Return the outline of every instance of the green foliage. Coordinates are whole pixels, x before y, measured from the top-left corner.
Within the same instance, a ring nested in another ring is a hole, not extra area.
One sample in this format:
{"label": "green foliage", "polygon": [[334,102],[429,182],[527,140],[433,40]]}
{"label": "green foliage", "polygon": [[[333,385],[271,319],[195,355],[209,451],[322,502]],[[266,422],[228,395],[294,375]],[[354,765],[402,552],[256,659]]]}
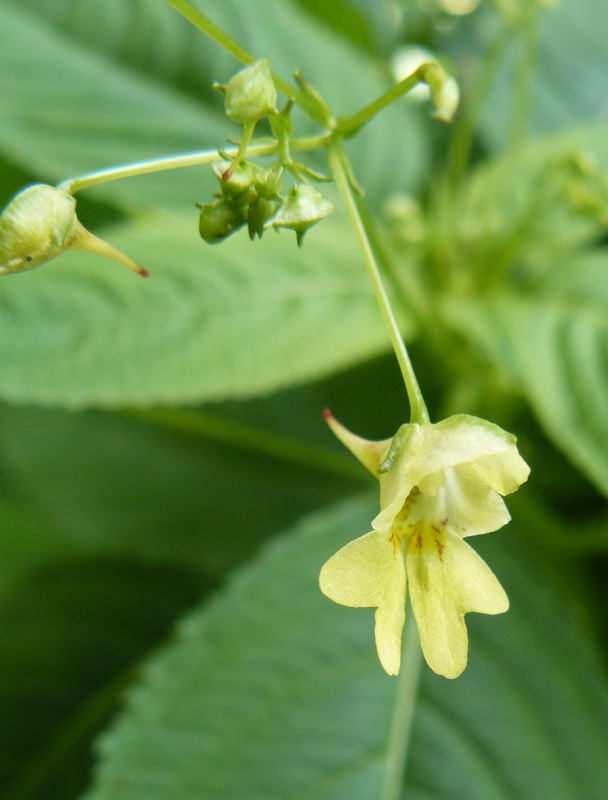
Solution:
{"label": "green foliage", "polygon": [[[560,0],[550,12],[541,15],[538,26],[539,30],[538,60],[528,68],[534,68],[530,123],[532,131],[538,134],[603,119],[604,113],[603,101],[608,73],[603,32],[608,21],[608,8],[602,0]],[[521,55],[523,45],[521,39],[515,44],[492,90],[483,123],[484,131],[495,145],[505,145],[509,119],[512,115],[511,102],[516,81],[517,60]]]}
{"label": "green foliage", "polygon": [[387,347],[382,323],[344,222],[330,223],[309,234],[305,251],[295,249],[291,237],[267,235],[253,255],[247,237],[234,237],[210,254],[196,234],[196,214],[190,218],[168,214],[126,224],[105,233],[107,239],[127,253],[135,254],[154,277],[144,283],[95,256],[68,255],[37,275],[41,280],[28,283],[7,279],[0,295],[0,316],[5,334],[0,345],[0,358],[4,366],[1,394],[10,400],[77,407],[188,402],[255,395],[309,379],[370,356]]}
{"label": "green foliage", "polygon": [[[102,183],[77,192],[78,214],[84,225],[151,271],[146,282],[91,254],[70,252],[33,272],[0,280],[0,400],[0,453],[0,795],[10,800],[215,800],[374,799],[392,758],[387,749],[397,690],[378,665],[372,642],[373,612],[335,607],[317,591],[318,569],[339,546],[368,530],[378,502],[365,498],[326,508],[371,478],[331,442],[319,412],[327,406],[350,428],[369,438],[387,439],[407,420],[408,410],[387,335],[336,188],[330,182],[318,187],[337,210],[307,233],[301,251],[289,231],[266,231],[262,241],[249,242],[244,222],[258,236],[289,190],[293,175],[256,186],[255,208],[231,238],[212,248],[199,238],[197,203],[212,205],[226,188],[207,165]],[[515,519],[504,532],[472,542],[506,586],[512,610],[495,618],[472,617],[469,667],[455,683],[423,672],[406,763],[406,800],[599,800],[606,788],[605,594],[608,539],[608,262],[608,131],[602,119],[606,69],[605,0],[566,0],[538,18],[538,49],[532,26],[504,32],[490,2],[457,20],[428,1],[195,0],[194,6],[287,82],[297,69],[339,118],[355,113],[392,86],[391,59],[400,45],[422,44],[438,52],[461,85],[464,106],[452,129],[426,118],[430,106],[403,99],[385,109],[343,145],[362,189],[361,211],[434,422],[456,412],[482,415],[514,432],[533,470],[530,482],[509,504]],[[99,169],[188,152],[229,148],[242,130],[224,116],[222,98],[210,85],[229,81],[241,65],[161,0],[3,0],[0,16],[0,204],[28,183],[55,183]],[[297,182],[329,169],[323,151],[291,153],[302,164]],[[294,106],[293,136],[313,136],[321,132]],[[257,552],[280,529],[288,533]],[[273,132],[261,121],[255,137]]]}
{"label": "green foliage", "polygon": [[[349,503],[316,516],[267,549],[260,558],[238,574],[221,597],[192,614],[180,626],[177,640],[147,665],[145,677],[113,731],[102,738],[102,760],[94,789],[84,796],[89,800],[111,800],[118,789],[123,800],[213,797],[219,800],[244,796],[268,800],[307,796],[336,800],[376,797],[391,757],[387,748],[396,683],[380,672],[370,645],[372,612],[333,607],[316,591],[317,568],[337,547],[368,526],[376,502],[367,500]],[[511,530],[483,547],[484,555],[494,561],[511,597],[512,610],[499,620],[477,619],[471,625],[471,663],[457,683],[425,674],[414,731],[406,797],[483,800],[550,797],[560,800],[600,797],[608,777],[602,742],[608,701],[596,656],[572,609],[577,603],[570,564],[550,567],[545,557],[524,544],[528,533],[515,522]]]}

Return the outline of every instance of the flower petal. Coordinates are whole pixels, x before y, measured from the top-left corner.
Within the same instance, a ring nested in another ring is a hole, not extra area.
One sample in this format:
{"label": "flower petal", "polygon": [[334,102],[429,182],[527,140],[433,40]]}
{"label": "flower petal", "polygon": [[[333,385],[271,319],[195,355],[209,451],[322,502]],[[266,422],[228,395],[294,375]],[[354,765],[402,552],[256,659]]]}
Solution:
{"label": "flower petal", "polygon": [[482,477],[492,488],[503,496],[515,492],[527,479],[530,473],[530,469],[515,447],[502,453],[482,458],[477,461],[475,466]]}
{"label": "flower petal", "polygon": [[408,483],[423,487],[425,478],[453,467],[468,463],[480,464],[480,471],[498,492],[507,493],[516,489],[527,477],[529,470],[517,451],[515,437],[485,420],[466,415],[455,415],[433,425],[421,425],[417,435],[412,441],[401,466]]}
{"label": "flower petal", "polygon": [[437,504],[436,519],[441,519],[443,525],[463,537],[496,531],[510,521],[510,515],[501,496],[481,477],[475,465],[465,464],[454,468],[447,469],[445,473],[446,483],[439,491],[436,498]]}
{"label": "flower petal", "polygon": [[468,638],[463,615],[469,612],[492,614],[502,613],[508,609],[508,598],[493,573],[481,558],[459,537],[447,529],[439,534],[439,544],[433,530],[425,535],[421,544],[411,539],[406,556],[411,602],[419,631],[422,649],[428,665],[437,673],[449,678],[455,678],[464,670],[467,660]]}
{"label": "flower petal", "polygon": [[379,658],[386,672],[392,676],[398,673],[400,664],[402,632],[405,616],[406,572],[401,547],[394,545],[387,535],[373,531],[348,544],[336,553],[322,568],[319,580],[321,591],[334,602],[353,607],[377,607],[375,619],[375,638]]}

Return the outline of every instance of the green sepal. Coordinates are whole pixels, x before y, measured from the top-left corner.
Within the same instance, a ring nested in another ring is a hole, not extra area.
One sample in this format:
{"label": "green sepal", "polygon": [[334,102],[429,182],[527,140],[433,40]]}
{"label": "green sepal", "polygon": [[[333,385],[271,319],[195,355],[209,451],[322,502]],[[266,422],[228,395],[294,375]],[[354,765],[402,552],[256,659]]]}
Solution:
{"label": "green sepal", "polygon": [[393,438],[388,452],[384,460],[378,468],[378,474],[384,474],[392,469],[396,461],[402,453],[405,444],[409,437],[409,430],[411,426],[408,424],[402,424]]}

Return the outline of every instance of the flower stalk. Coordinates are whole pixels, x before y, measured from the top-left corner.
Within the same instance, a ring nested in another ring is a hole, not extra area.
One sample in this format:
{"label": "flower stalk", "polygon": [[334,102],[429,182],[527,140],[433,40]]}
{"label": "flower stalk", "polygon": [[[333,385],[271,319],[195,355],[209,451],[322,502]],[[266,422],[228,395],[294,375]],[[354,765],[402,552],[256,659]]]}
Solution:
{"label": "flower stalk", "polygon": [[422,663],[422,655],[417,627],[411,615],[406,620],[403,640],[402,669],[398,677],[396,686],[392,721],[387,748],[385,774],[380,796],[380,800],[399,800],[402,796],[412,730],[418,696]]}
{"label": "flower stalk", "polygon": [[422,423],[429,421],[429,414],[408,353],[404,343],[379,271],[377,263],[364,226],[344,164],[344,155],[337,144],[329,148],[328,155],[329,164],[347,212],[383,317],[388,330],[393,347],[404,381],[410,404],[410,421]]}

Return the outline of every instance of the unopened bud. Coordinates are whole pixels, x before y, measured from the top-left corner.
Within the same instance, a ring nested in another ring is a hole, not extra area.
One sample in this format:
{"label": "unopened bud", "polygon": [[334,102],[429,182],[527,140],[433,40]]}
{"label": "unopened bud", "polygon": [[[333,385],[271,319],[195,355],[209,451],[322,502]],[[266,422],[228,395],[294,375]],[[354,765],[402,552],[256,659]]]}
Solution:
{"label": "unopened bud", "polygon": [[[222,193],[225,197],[230,198],[238,199],[239,203],[244,204],[248,203],[255,197],[256,193],[252,185],[255,174],[260,170],[255,164],[245,161],[241,162],[236,168],[232,169],[231,166],[232,162],[225,160],[217,160],[210,165],[215,176],[219,181]],[[224,177],[228,172],[228,178]]]}
{"label": "unopened bud", "polygon": [[199,225],[199,232],[203,240],[210,244],[218,243],[239,229],[247,220],[247,207],[232,203],[226,198],[213,203],[203,204],[196,204],[200,208]]}
{"label": "unopened bud", "polygon": [[60,189],[49,185],[37,184],[22,190],[9,203],[0,216],[0,275],[25,271],[40,266],[69,248],[93,252],[112,259],[144,277],[148,273],[115,248],[92,234],[83,227],[76,216],[76,201],[72,196]]}
{"label": "unopened bud", "polygon": [[254,240],[256,235],[261,238],[268,220],[272,218],[276,210],[277,204],[270,201],[262,197],[257,197],[249,207],[247,215],[248,229],[250,240]]}
{"label": "unopened bud", "polygon": [[451,122],[458,108],[460,97],[459,87],[457,81],[436,64],[429,64],[424,74],[424,79],[430,89],[432,102],[435,110],[433,116],[439,120],[447,123]]}
{"label": "unopened bud", "polygon": [[255,174],[253,182],[254,187],[258,195],[266,200],[277,199],[281,189],[282,184],[283,166],[277,167],[269,167],[262,170]]}
{"label": "unopened bud", "polygon": [[225,110],[228,117],[235,122],[243,124],[255,122],[269,114],[276,113],[277,93],[272,77],[268,58],[265,58],[239,71],[228,83],[225,89]]}
{"label": "unopened bud", "polygon": [[303,237],[307,230],[320,220],[333,212],[334,208],[332,203],[326,199],[316,190],[308,184],[299,184],[292,188],[275,215],[266,223],[265,227],[282,227],[296,231],[297,244],[301,246]]}

